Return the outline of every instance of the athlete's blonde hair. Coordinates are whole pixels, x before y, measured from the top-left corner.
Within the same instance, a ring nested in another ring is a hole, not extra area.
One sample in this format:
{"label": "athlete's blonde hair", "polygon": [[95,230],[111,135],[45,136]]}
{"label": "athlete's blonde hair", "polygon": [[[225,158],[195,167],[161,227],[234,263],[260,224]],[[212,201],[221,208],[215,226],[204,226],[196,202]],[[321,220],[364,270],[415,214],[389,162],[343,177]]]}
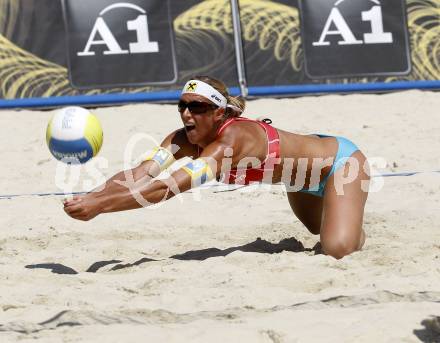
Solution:
{"label": "athlete's blonde hair", "polygon": [[230,95],[228,90],[225,84],[221,81],[208,76],[195,76],[193,79],[202,81],[208,84],[214,88],[222,94],[227,100],[227,107],[225,111],[225,118],[229,118],[238,117],[244,112],[246,104],[246,100],[241,96],[234,97]]}

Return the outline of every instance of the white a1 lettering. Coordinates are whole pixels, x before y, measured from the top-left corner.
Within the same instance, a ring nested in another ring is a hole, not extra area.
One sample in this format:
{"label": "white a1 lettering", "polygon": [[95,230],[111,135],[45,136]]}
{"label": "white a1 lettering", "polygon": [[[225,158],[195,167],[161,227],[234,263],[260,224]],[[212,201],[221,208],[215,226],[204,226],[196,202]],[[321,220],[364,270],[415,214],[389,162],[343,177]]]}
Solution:
{"label": "white a1 lettering", "polygon": [[129,44],[129,48],[131,53],[150,53],[159,52],[158,42],[150,42],[149,36],[147,15],[138,15],[137,19],[127,22],[127,26],[128,30],[132,31],[136,31],[137,35],[137,42]]}
{"label": "white a1 lettering", "polygon": [[[84,51],[76,53],[79,56],[91,56],[95,55],[95,51],[90,51],[91,45],[106,45],[109,50],[102,52],[106,55],[124,54],[128,54],[130,52],[127,50],[122,50],[120,46],[109,28],[105,22],[102,17],[98,17],[93,28],[86,45]],[[102,40],[94,40],[97,34],[101,36]]]}
{"label": "white a1 lettering", "polygon": [[[106,45],[108,50],[103,51],[103,55],[113,55],[145,53],[154,53],[159,52],[158,42],[150,42],[149,36],[147,14],[140,14],[135,20],[127,21],[127,29],[130,31],[136,31],[137,38],[137,42],[129,42],[129,50],[123,50],[116,39],[108,26],[102,17],[98,17],[96,21],[83,51],[77,53],[78,56],[94,56],[95,52],[91,50],[92,46],[99,45]],[[98,34],[102,38],[100,39],[96,38]]]}
{"label": "white a1 lettering", "polygon": [[[326,41],[327,36],[332,35],[337,35],[342,37],[342,40],[338,41],[338,45],[374,44],[392,43],[393,41],[392,33],[388,32],[384,32],[382,10],[381,6],[374,6],[368,11],[361,12],[362,16],[362,21],[369,21],[371,24],[371,33],[366,33],[363,35],[364,40],[358,40],[354,35],[338,8],[334,7],[331,11],[320,37],[317,42],[312,42],[313,46],[327,46],[331,44],[329,41]],[[330,29],[333,24],[336,28],[336,30],[332,30]]]}
{"label": "white a1 lettering", "polygon": [[388,43],[392,43],[393,41],[392,33],[388,32],[384,32],[383,23],[382,10],[380,6],[374,6],[368,11],[362,12],[362,21],[370,21],[372,30],[372,32],[364,34],[364,40],[366,44],[375,44]]}
{"label": "white a1 lettering", "polygon": [[[348,45],[361,44],[364,42],[361,40],[357,40],[340,12],[338,8],[334,7],[331,12],[328,18],[319,40],[318,42],[313,42],[313,46],[326,46],[330,45],[330,42],[325,40],[328,35],[338,35],[342,36],[343,40],[338,42],[339,45]],[[335,25],[337,30],[331,31],[330,28],[333,23]]]}

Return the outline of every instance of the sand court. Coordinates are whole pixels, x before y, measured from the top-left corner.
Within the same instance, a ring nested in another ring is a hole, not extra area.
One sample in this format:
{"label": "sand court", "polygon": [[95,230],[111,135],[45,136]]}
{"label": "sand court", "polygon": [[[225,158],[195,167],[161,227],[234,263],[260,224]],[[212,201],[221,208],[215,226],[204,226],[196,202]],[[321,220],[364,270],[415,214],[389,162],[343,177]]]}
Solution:
{"label": "sand court", "polygon": [[[354,141],[367,156],[384,159],[387,165],[374,167],[374,173],[425,172],[409,176],[386,177],[380,190],[369,195],[364,221],[367,240],[363,250],[339,260],[320,254],[314,248],[320,237],[311,235],[291,211],[282,186],[221,192],[208,189],[183,194],[154,209],[144,209],[101,215],[88,222],[75,221],[64,213],[59,196],[37,196],[29,194],[60,192],[57,183],[59,168],[47,149],[44,133],[52,111],[3,111],[0,117],[1,195],[28,194],[23,196],[0,199],[0,342],[39,340],[43,342],[78,341],[135,342],[145,341],[194,342],[440,342],[440,174],[432,171],[440,170],[440,123],[437,112],[440,107],[440,96],[433,92],[409,91],[382,95],[331,95],[290,99],[262,99],[249,101],[244,116],[252,118],[268,116],[277,128],[299,133],[325,133],[344,136]],[[147,134],[158,141],[181,124],[175,105],[144,104],[93,109],[101,121],[104,132],[104,143],[93,172],[84,166],[76,167],[79,177],[71,191],[83,191],[124,168],[127,143],[137,134]],[[154,145],[145,139],[137,142],[131,152],[134,158]]]}

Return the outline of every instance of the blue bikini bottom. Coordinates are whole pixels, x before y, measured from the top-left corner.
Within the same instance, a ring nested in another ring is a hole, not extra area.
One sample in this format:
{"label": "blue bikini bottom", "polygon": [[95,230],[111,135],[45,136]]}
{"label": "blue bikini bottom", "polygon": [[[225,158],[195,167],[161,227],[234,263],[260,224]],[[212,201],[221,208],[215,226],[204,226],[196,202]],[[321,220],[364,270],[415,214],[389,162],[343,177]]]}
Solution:
{"label": "blue bikini bottom", "polygon": [[339,169],[344,166],[348,159],[353,153],[359,149],[354,143],[344,137],[332,136],[317,134],[317,136],[322,137],[335,137],[338,142],[338,150],[336,155],[335,160],[329,173],[319,184],[312,187],[308,189],[303,189],[299,192],[309,193],[316,196],[323,197],[324,193],[324,189],[327,182],[328,178],[332,175]]}

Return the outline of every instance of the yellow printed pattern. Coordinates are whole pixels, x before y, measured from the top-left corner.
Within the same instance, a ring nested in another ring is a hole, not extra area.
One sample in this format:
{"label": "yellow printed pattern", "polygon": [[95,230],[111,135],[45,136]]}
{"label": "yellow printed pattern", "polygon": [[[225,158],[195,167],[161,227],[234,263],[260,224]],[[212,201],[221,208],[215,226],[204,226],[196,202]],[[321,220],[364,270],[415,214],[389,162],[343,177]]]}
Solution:
{"label": "yellow printed pattern", "polygon": [[169,167],[175,160],[175,159],[172,153],[165,148],[161,147],[157,147],[153,149],[152,153],[147,156],[145,160],[146,161],[147,161],[151,160],[156,162],[159,166],[161,171],[162,171]]}
{"label": "yellow printed pattern", "polygon": [[47,127],[46,132],[46,142],[48,146],[49,146],[52,135],[52,120],[50,120]]}
{"label": "yellow printed pattern", "polygon": [[190,82],[187,86],[185,90],[187,92],[195,92],[197,88],[197,83],[195,82]]}
{"label": "yellow printed pattern", "polygon": [[[304,69],[300,27],[299,10],[295,7],[267,0],[240,0],[240,8],[242,32],[245,43],[257,43],[260,51],[272,51],[274,58],[278,61],[288,60],[293,72],[303,73]],[[385,79],[386,82],[401,80],[440,80],[440,74],[440,8],[438,0],[407,0],[407,13],[411,44],[412,71],[409,75],[398,77],[390,77]],[[233,31],[231,19],[231,12],[228,0],[205,0],[175,18],[174,27],[178,39],[186,43],[203,48],[206,44],[207,36],[219,36],[225,42]],[[191,70],[187,75],[183,73],[184,77],[196,74],[202,74],[216,67],[221,62],[214,59],[211,64],[198,70]],[[362,77],[338,79],[337,83],[360,82],[373,82],[379,78],[366,78]],[[222,56],[220,46],[210,44],[214,56]]]}
{"label": "yellow printed pattern", "polygon": [[[20,6],[23,2],[15,0],[0,0],[0,99],[16,99],[34,97],[69,96],[82,94],[93,95],[98,94],[131,92],[133,93],[149,91],[152,87],[93,89],[81,92],[71,86],[69,82],[67,68],[43,59],[19,47],[9,40],[17,33],[18,19],[22,10]],[[288,61],[292,72],[300,75],[304,73],[303,54],[301,43],[299,12],[297,8],[268,0],[240,0],[243,37],[245,43],[255,43],[260,51],[269,51],[277,61]],[[230,4],[228,0],[206,0],[198,3],[177,17],[173,23],[177,41],[182,45],[196,51],[209,49],[212,53],[212,62],[197,69],[181,70],[180,79],[185,79],[191,75],[208,73],[224,63],[222,52],[224,42],[229,41],[233,29]],[[407,0],[407,13],[411,44],[412,70],[410,74],[402,77],[389,77],[385,81],[406,80],[440,80],[440,8],[438,0]],[[328,82],[371,82],[379,78],[346,78]]]}
{"label": "yellow printed pattern", "polygon": [[[407,0],[408,14],[408,23],[411,49],[412,51],[412,58],[413,70],[409,76],[402,78],[405,80],[440,80],[440,4],[438,0]],[[388,81],[392,81],[396,78],[389,78]]]}
{"label": "yellow printed pattern", "polygon": [[[274,56],[277,61],[289,60],[294,71],[302,70],[302,58],[299,13],[297,8],[266,0],[240,0],[240,9],[242,32],[243,38],[246,43],[255,42],[262,51],[272,51]],[[195,52],[199,50],[196,48],[200,45],[200,50],[206,50],[207,41],[213,57],[212,64],[190,71],[186,75],[183,70],[183,78],[194,75],[206,73],[224,63],[222,51],[223,45],[211,44],[219,38],[223,42],[227,42],[233,32],[231,9],[229,0],[207,0],[199,3],[177,17],[174,22],[174,29],[179,40],[184,41],[185,45],[191,44]]]}
{"label": "yellow printed pattern", "polygon": [[89,114],[88,116],[84,134],[84,137],[88,142],[92,148],[93,152],[93,156],[97,155],[102,145],[103,141],[103,133],[101,125],[97,117],[93,114]]}
{"label": "yellow printed pattern", "polygon": [[0,33],[4,34],[6,37],[10,37],[13,35],[17,21],[20,6],[19,1],[4,0],[0,0]]}
{"label": "yellow printed pattern", "polygon": [[185,165],[185,166],[181,168],[191,176],[193,186],[198,186],[203,184],[213,179],[214,179],[214,175],[208,163],[204,159],[199,158]]}
{"label": "yellow printed pattern", "polygon": [[[98,89],[93,89],[86,91],[79,91],[71,86],[69,81],[67,68],[43,59],[21,48],[9,40],[16,34],[18,23],[19,14],[24,10],[20,7],[23,2],[15,0],[0,0],[0,99],[16,99],[34,97],[69,96],[73,96],[82,94],[89,95],[112,93],[121,93],[128,92],[133,93],[149,91],[153,87],[149,87]],[[29,0],[29,6],[34,6]]]}

